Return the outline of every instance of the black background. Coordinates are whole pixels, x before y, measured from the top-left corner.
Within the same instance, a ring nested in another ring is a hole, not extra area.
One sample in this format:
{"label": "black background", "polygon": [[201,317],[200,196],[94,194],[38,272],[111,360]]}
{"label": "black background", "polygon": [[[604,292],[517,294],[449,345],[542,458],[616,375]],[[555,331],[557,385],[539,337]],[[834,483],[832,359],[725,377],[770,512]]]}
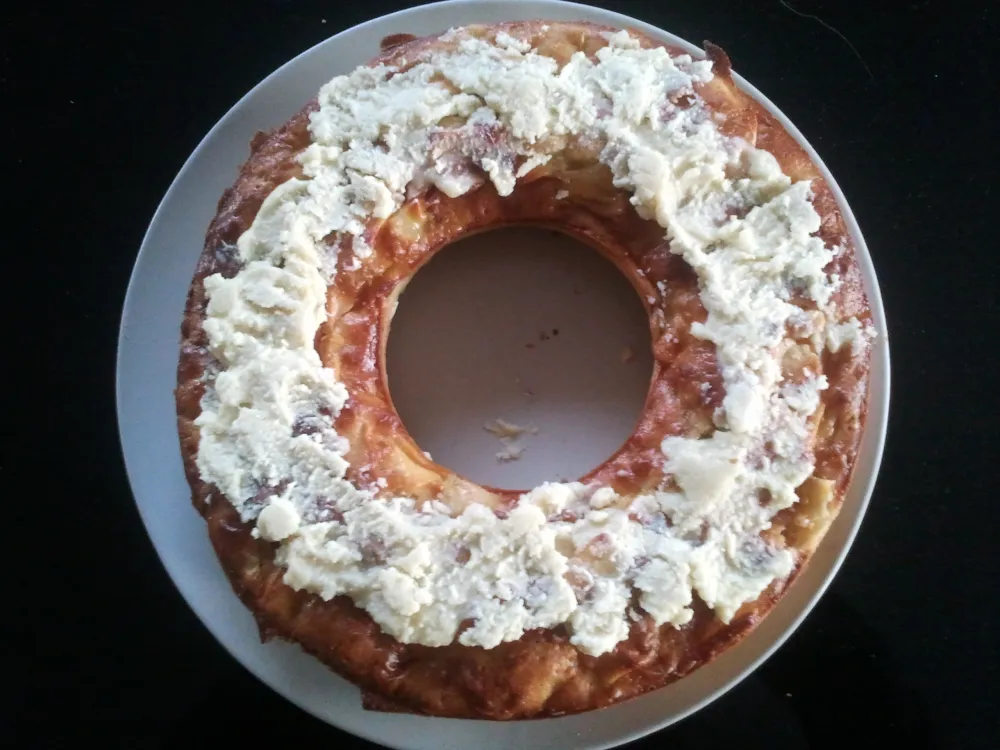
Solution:
{"label": "black background", "polygon": [[[94,738],[111,747],[247,746],[256,741],[368,747],[302,713],[258,683],[211,638],[173,588],[144,533],[124,476],[115,423],[113,384],[117,328],[128,276],[147,223],[179,167],[211,126],[255,83],[294,55],[342,29],[413,3],[256,2],[228,4],[25,4],[3,16],[2,122],[3,132],[4,371],[3,534],[5,541],[3,677],[10,691],[0,708],[4,736],[32,742]],[[974,3],[673,0],[661,3],[602,3],[698,42],[708,38],[728,50],[736,68],[790,116],[832,169],[859,219],[875,261],[889,318],[893,371],[892,415],[885,460],[868,516],[846,564],[823,600],[790,641],[755,674],[709,708],[634,747],[840,747],[897,740],[911,747],[997,747],[1000,743],[998,648],[1000,498],[997,493],[998,284],[997,129],[997,6],[990,0]]]}

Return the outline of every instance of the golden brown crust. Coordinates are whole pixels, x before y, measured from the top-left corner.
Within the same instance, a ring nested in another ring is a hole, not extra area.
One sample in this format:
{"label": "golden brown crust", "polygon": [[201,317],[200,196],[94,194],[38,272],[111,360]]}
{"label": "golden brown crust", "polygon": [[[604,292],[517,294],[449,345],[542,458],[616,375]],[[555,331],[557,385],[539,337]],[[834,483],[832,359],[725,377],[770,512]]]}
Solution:
{"label": "golden brown crust", "polygon": [[[570,645],[564,630],[532,631],[519,640],[488,650],[457,645],[438,648],[402,644],[383,633],[368,615],[342,596],[330,601],[287,587],[274,560],[275,545],[256,539],[223,496],[201,480],[196,463],[202,382],[214,365],[205,349],[203,280],[214,272],[232,276],[238,269],[234,245],[272,189],[299,172],[294,156],[307,145],[310,105],[279,129],[257,137],[234,185],[222,196],[190,289],[183,327],[176,396],[182,453],[196,508],[207,520],[211,541],[236,593],[257,618],[263,638],[288,638],[362,688],[366,708],[443,716],[512,719],[577,713],[628,699],[681,678],[742,639],[766,615],[802,569],[841,504],[857,454],[867,401],[867,356],[824,353],[821,365],[831,384],[817,420],[816,473],[799,491],[803,501],[778,515],[768,537],[801,551],[798,567],[787,580],[778,581],[725,625],[696,597],[692,622],[682,628],[654,627],[648,617],[634,624],[629,638],[610,653],[591,658]],[[623,193],[610,189],[610,175],[585,148],[569,145],[560,155],[522,180],[512,196],[500,198],[489,184],[454,200],[433,191],[410,201],[390,220],[368,226],[375,254],[360,270],[340,269],[329,299],[330,322],[317,334],[317,351],[345,382],[353,397],[334,424],[363,455],[349,455],[352,466],[372,465],[371,472],[348,474],[352,481],[371,488],[379,475],[388,481],[387,492],[405,492],[419,499],[445,492],[501,508],[518,494],[477,487],[427,460],[407,434],[393,408],[384,378],[384,340],[397,288],[440,247],[466,234],[512,223],[543,224],[577,236],[609,256],[631,279],[643,296],[658,299],[649,309],[656,364],[645,410],[633,434],[614,456],[587,476],[629,495],[663,482],[659,444],[667,434],[706,435],[723,392],[713,348],[690,334],[691,322],[705,319],[694,274],[667,248],[659,227],[639,219]],[[834,300],[843,317],[869,315],[860,273],[836,200],[801,147],[762,107],[734,87],[723,51],[707,44],[717,75],[700,93],[714,110],[728,114],[724,128],[773,153],[791,178],[812,178],[824,241],[846,248],[832,264],[844,281]],[[604,45],[601,26],[536,22],[502,25],[510,33],[530,40],[545,53],[561,59],[580,48],[589,53]],[[441,41],[396,35],[383,41],[383,61],[412,60]],[[660,279],[670,284],[662,298],[655,285]],[[569,190],[568,200],[555,200],[556,191]],[[647,47],[656,43],[635,32]]]}

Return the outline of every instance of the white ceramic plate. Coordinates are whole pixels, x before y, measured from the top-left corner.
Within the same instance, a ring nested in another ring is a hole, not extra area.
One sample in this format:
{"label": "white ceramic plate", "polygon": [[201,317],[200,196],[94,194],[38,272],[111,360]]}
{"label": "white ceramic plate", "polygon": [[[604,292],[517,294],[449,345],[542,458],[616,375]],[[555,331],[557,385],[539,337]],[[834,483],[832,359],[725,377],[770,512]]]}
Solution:
{"label": "white ceramic plate", "polygon": [[362,710],[358,690],[288,643],[260,644],[253,618],[232,593],[208,541],[204,523],[191,507],[177,441],[173,395],[181,316],[190,279],[220,193],[233,181],[255,132],[281,124],[311,98],[323,83],[376,55],[380,38],[393,33],[431,34],[465,23],[536,19],[583,20],[636,29],[700,55],[692,44],[635,19],[592,7],[550,0],[514,1],[456,0],[418,7],[373,20],[332,37],[289,62],[254,88],[219,121],[186,162],[157,210],[139,252],[127,294],[120,333],[117,376],[118,415],[124,456],[136,501],[150,537],[168,573],[194,611],[224,647],[263,682],[310,713],[346,731],[393,748],[443,750],[473,747],[539,747],[584,750],[611,747],[671,724],[709,703],[746,676],[784,641],[814,605],[841,564],[857,530],[874,485],[886,432],[889,386],[889,358],[886,323],[873,266],[857,223],[832,177],[789,120],[737,74],[735,81],[774,113],[819,164],[837,196],[859,254],[879,338],[875,342],[868,421],[854,481],[841,512],[804,575],[752,635],[717,660],[674,685],[600,712],[540,721],[500,723],[375,714]]}

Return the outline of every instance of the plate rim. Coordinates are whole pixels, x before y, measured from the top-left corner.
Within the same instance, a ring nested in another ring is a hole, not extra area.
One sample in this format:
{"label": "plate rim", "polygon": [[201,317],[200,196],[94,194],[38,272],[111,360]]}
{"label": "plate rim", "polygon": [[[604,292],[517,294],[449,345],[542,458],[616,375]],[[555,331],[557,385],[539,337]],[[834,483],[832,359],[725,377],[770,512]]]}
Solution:
{"label": "plate rim", "polygon": [[[233,659],[280,696],[324,722],[369,741],[402,750],[417,746],[390,741],[376,731],[361,731],[341,725],[330,716],[321,714],[247,660],[187,594],[178,572],[154,537],[150,516],[140,499],[134,475],[137,459],[128,458],[137,451],[127,441],[125,390],[123,363],[133,346],[129,335],[138,327],[136,290],[144,259],[151,254],[151,240],[162,223],[167,209],[184,178],[208,148],[216,133],[274,81],[323,47],[345,43],[350,37],[378,25],[396,21],[402,24],[413,17],[453,7],[457,15],[483,9],[510,8],[510,17],[524,17],[523,8],[549,8],[559,13],[575,11],[580,18],[615,26],[633,28],[674,43],[700,58],[705,52],[679,36],[636,18],[595,6],[559,0],[530,0],[507,5],[503,0],[445,0],[400,10],[362,22],[318,42],[282,64],[240,97],[212,126],[184,162],[162,197],[144,234],[129,279],[121,315],[116,353],[115,396],[120,448],[133,499],[146,532],[169,579],[196,617]],[[891,386],[889,328],[874,263],[859,224],[836,179],[816,151],[790,119],[772,101],[734,70],[733,79],[739,87],[771,112],[805,150],[826,179],[836,199],[854,244],[868,294],[872,317],[880,333],[873,343],[867,415],[861,446],[871,440],[867,477],[857,476],[862,457],[860,452],[848,494],[860,493],[860,501],[829,568],[794,616],[760,653],[723,682],[684,709],[622,733],[614,740],[574,746],[583,750],[602,750],[643,737],[677,722],[706,707],[747,678],[797,630],[832,583],[854,543],[877,483],[887,436]],[[567,717],[516,722],[488,722],[457,720],[469,725],[539,726],[583,717],[604,716],[632,700],[608,708]],[[436,722],[456,720],[416,716],[432,734]],[[455,18],[454,26],[477,22]],[[381,715],[373,712],[371,724],[376,726]]]}

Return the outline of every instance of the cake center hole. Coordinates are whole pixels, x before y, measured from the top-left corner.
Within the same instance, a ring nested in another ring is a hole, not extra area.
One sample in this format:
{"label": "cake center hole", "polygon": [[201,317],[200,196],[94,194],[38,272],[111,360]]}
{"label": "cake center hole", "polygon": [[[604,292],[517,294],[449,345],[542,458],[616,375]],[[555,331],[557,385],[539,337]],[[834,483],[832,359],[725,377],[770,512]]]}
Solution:
{"label": "cake center hole", "polygon": [[635,429],[653,374],[648,318],[631,284],[612,263],[578,240],[550,230],[517,227],[500,229],[461,240],[443,249],[415,275],[400,297],[387,344],[387,375],[394,404],[410,435],[434,461],[478,483],[502,489],[527,489],[546,481],[572,481],[589,472],[615,452]]}

